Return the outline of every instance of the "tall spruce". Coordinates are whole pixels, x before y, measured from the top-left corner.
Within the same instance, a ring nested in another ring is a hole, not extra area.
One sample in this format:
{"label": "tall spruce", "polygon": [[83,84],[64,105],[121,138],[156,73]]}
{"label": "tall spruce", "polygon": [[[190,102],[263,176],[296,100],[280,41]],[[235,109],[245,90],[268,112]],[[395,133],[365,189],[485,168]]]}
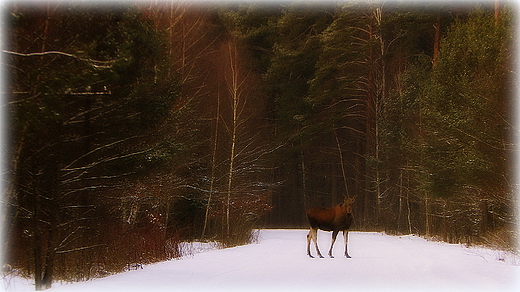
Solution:
{"label": "tall spruce", "polygon": [[[511,162],[513,146],[510,136],[512,121],[511,105],[513,93],[512,80],[513,53],[511,49],[514,37],[511,14],[506,8],[500,13],[501,21],[497,22],[492,12],[479,8],[468,15],[468,19],[458,21],[452,25],[446,36],[442,41],[438,59],[432,71],[424,97],[424,115],[425,137],[424,146],[425,190],[430,195],[458,205],[469,204],[464,209],[466,218],[475,217],[476,221],[464,220],[463,218],[451,219],[451,225],[463,225],[456,227],[479,235],[480,240],[486,239],[488,231],[497,231],[512,223],[512,205]],[[446,207],[447,216],[452,217],[455,207]]]}

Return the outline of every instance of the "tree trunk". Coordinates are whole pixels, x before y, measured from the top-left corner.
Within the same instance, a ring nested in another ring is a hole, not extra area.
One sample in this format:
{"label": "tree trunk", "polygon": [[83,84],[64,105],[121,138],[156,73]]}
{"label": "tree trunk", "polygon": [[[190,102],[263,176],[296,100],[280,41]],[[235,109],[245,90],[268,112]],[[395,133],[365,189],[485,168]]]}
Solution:
{"label": "tree trunk", "polygon": [[32,243],[34,262],[34,275],[35,287],[36,291],[44,290],[42,280],[43,271],[42,273],[44,263],[42,255],[42,231],[40,227],[40,217],[41,209],[40,205],[41,199],[39,198],[39,194],[36,194],[36,198],[34,202],[35,208],[33,215],[33,239]]}
{"label": "tree trunk", "polygon": [[229,74],[228,89],[231,96],[232,117],[231,126],[231,139],[228,174],[226,205],[226,235],[229,239],[230,235],[230,217],[231,199],[233,188],[233,184],[235,165],[238,127],[239,127],[239,108],[240,91],[243,81],[239,81],[240,76],[238,68],[238,62],[237,49],[230,39],[228,45],[229,65]]}
{"label": "tree trunk", "polygon": [[490,215],[488,207],[488,203],[487,199],[482,199],[480,202],[480,207],[479,205],[480,211],[480,218],[481,216],[480,225],[480,236],[484,235],[488,232],[490,224]]}
{"label": "tree trunk", "polygon": [[495,0],[494,3],[494,11],[495,25],[498,25],[500,22],[500,5],[499,0]]}
{"label": "tree trunk", "polygon": [[55,260],[55,254],[54,245],[52,244],[53,240],[54,232],[53,227],[49,232],[49,245],[47,248],[47,253],[45,261],[45,265],[43,270],[42,281],[42,285],[43,289],[49,289],[52,287],[53,279],[54,264]]}
{"label": "tree trunk", "polygon": [[215,121],[214,141],[212,157],[212,162],[210,180],[210,186],[209,190],[208,199],[206,206],[203,229],[202,232],[201,237],[203,240],[206,232],[209,214],[212,202],[212,196],[213,196],[216,171],[216,158],[217,154],[218,136],[218,131],[220,115],[220,97],[221,96],[217,95],[217,105]]}
{"label": "tree trunk", "polygon": [[233,119],[232,128],[231,147],[229,163],[228,178],[227,188],[226,209],[226,228],[227,236],[230,237],[230,214],[231,198],[233,182],[233,175],[235,155],[236,142],[237,126],[236,113],[237,115],[236,108],[236,103],[237,97],[233,95]]}
{"label": "tree trunk", "polygon": [[[366,157],[370,157],[374,155],[374,129],[375,113],[374,90],[374,54],[374,50],[372,45],[370,45],[369,50],[368,63],[369,61],[369,70],[367,78],[366,114],[365,129],[365,133],[366,137],[365,142],[365,153]],[[366,186],[363,215],[364,213],[365,228],[369,227],[371,221],[370,218],[373,213],[371,210],[375,199],[373,198],[374,192],[371,187],[373,180],[373,172],[369,163],[365,163],[365,174],[367,178],[365,181]],[[371,42],[374,37],[374,13],[370,14],[369,27],[369,39]],[[378,194],[375,194],[377,200]]]}
{"label": "tree trunk", "polygon": [[440,44],[441,34],[441,16],[439,15],[438,14],[436,22],[434,25],[435,30],[434,39],[433,57],[432,62],[433,66],[435,66],[439,55]]}
{"label": "tree trunk", "polygon": [[429,201],[427,196],[425,196],[425,227],[426,237],[429,237],[430,235],[430,226],[429,209]]}
{"label": "tree trunk", "polygon": [[347,178],[344,164],[343,155],[340,142],[336,132],[335,126],[334,128],[334,132],[335,138],[337,145],[339,156],[342,174],[344,184],[345,192],[344,197],[350,198],[349,194],[347,182]]}

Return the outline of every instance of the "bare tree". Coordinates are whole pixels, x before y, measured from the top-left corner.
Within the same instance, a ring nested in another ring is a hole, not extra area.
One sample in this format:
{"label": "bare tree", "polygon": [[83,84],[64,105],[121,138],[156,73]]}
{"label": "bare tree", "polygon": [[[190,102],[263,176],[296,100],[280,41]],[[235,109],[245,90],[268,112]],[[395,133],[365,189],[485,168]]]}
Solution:
{"label": "bare tree", "polygon": [[248,119],[246,109],[248,105],[248,100],[247,83],[249,72],[243,72],[239,59],[239,53],[236,44],[230,41],[226,44],[225,52],[227,59],[227,68],[225,77],[225,81],[227,86],[227,92],[229,95],[231,110],[231,115],[230,120],[227,125],[230,137],[229,166],[227,176],[226,205],[226,235],[231,237],[230,230],[230,211],[232,200],[232,196],[237,165],[236,166],[237,154],[246,149],[238,149],[240,142],[242,130],[245,122]]}
{"label": "bare tree", "polygon": [[[262,213],[268,208],[266,198],[270,188],[262,173],[265,173],[266,167],[263,161],[264,157],[273,151],[262,140],[265,131],[261,116],[263,109],[263,104],[255,89],[257,85],[257,78],[248,67],[248,60],[241,48],[238,40],[231,38],[221,43],[220,53],[222,57],[219,61],[219,71],[224,90],[217,106],[219,117],[215,130],[215,148],[217,142],[220,146],[219,155],[214,148],[213,157],[218,157],[211,163],[224,166],[220,171],[222,179],[219,192],[223,209],[223,232],[225,244],[233,245],[249,241],[250,232],[253,225]],[[211,193],[216,194],[214,185]],[[217,139],[217,131],[221,132]]]}

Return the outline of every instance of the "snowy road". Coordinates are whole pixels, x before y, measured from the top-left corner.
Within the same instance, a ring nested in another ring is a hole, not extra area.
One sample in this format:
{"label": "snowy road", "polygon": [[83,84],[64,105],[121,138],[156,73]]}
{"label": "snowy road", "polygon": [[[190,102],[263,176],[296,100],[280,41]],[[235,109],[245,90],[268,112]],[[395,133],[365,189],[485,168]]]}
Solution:
{"label": "snowy road", "polygon": [[[336,258],[311,259],[306,256],[306,230],[263,230],[260,234],[259,243],[232,248],[202,252],[186,258],[146,266],[142,269],[82,283],[57,285],[49,291],[112,291],[265,291],[444,291],[520,291],[519,279],[520,271],[519,261],[507,256],[504,261],[498,260],[504,256],[501,252],[428,241],[414,236],[395,237],[376,233],[350,232],[349,248],[350,260],[343,257],[343,237],[338,237],[334,251]],[[320,232],[318,234],[321,252],[325,254],[330,243],[330,233]]]}

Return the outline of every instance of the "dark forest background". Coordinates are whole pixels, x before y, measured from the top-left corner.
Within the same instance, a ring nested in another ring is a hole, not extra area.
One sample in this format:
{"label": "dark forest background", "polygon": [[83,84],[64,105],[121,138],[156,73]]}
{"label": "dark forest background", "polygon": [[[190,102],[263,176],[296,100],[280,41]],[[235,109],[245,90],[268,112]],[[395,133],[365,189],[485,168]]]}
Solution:
{"label": "dark forest background", "polygon": [[307,228],[305,209],[314,206],[331,206],[356,195],[353,230],[382,231],[391,234],[414,234],[454,243],[479,244],[515,251],[517,229],[513,174],[513,97],[516,90],[515,7],[507,1],[455,2],[368,1],[312,3],[286,1],[267,4],[240,2],[209,4],[178,2],[141,3],[115,6],[84,3],[50,2],[37,5],[24,2],[6,4],[5,15],[8,46],[2,53],[8,77],[9,146],[4,201],[5,269],[34,277],[37,291],[49,288],[54,280],[76,281],[105,276],[143,264],[183,256],[182,241],[216,241],[224,247],[252,242],[256,228]]}

